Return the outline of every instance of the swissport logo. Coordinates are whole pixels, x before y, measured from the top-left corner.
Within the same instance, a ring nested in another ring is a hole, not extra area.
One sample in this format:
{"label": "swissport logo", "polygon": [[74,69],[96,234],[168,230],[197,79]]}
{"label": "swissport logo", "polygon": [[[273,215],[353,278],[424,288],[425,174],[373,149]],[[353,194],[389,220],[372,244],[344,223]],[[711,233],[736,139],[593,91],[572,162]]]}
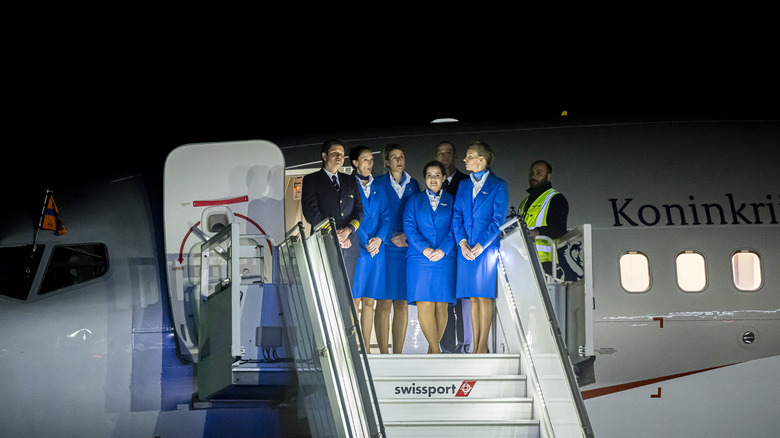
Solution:
{"label": "swissport logo", "polygon": [[476,380],[472,381],[463,381],[455,396],[456,397],[468,397],[474,386],[476,384]]}
{"label": "swissport logo", "polygon": [[456,397],[468,397],[472,391],[477,381],[475,380],[464,380],[459,387],[455,384],[447,385],[419,385],[413,382],[407,386],[395,386],[395,395],[420,395],[429,397],[433,397],[437,395],[444,396],[450,395]]}

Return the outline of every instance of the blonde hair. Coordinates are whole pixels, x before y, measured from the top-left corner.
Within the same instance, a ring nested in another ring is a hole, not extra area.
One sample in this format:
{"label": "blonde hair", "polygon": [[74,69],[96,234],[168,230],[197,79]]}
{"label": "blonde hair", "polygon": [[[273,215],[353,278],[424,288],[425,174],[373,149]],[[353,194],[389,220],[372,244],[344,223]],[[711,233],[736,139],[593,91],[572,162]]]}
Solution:
{"label": "blonde hair", "polygon": [[483,157],[486,161],[486,167],[490,167],[491,164],[495,157],[495,154],[490,146],[486,143],[478,140],[475,140],[470,143],[468,148],[474,147],[478,149],[477,150],[478,155]]}

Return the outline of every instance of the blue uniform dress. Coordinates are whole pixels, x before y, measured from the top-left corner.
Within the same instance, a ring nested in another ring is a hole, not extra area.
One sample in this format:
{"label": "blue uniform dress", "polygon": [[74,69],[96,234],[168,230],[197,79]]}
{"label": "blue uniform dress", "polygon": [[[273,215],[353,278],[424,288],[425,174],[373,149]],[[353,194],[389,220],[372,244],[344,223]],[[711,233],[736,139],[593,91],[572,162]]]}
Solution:
{"label": "blue uniform dress", "polygon": [[358,180],[363,209],[363,220],[358,230],[360,246],[360,255],[357,261],[355,276],[352,289],[353,298],[367,297],[371,298],[384,297],[386,285],[386,250],[384,244],[380,245],[379,251],[373,258],[365,248],[371,238],[380,237],[384,242],[390,226],[390,215],[384,190],[378,190],[374,180],[370,185],[368,198]]}
{"label": "blue uniform dress", "polygon": [[393,244],[391,239],[397,233],[403,232],[403,213],[407,200],[415,194],[419,193],[419,183],[406,173],[404,177],[409,179],[400,198],[390,182],[391,175],[389,172],[375,178],[374,183],[377,191],[383,191],[387,199],[390,213],[390,225],[387,236],[384,242],[386,253],[386,289],[383,297],[376,297],[376,299],[406,300],[406,247],[397,247]]}
{"label": "blue uniform dress", "polygon": [[[454,197],[450,194],[442,191],[437,208],[433,211],[427,189],[409,199],[406,205],[404,215],[404,228],[409,244],[407,255],[407,300],[409,304],[414,304],[418,301],[443,302],[455,304],[456,247],[451,228],[451,222],[454,205]],[[445,257],[433,263],[422,252],[429,247],[435,250],[440,249],[445,253]]]}
{"label": "blue uniform dress", "polygon": [[456,196],[452,225],[456,245],[464,238],[471,247],[479,243],[485,249],[474,261],[466,260],[458,246],[456,298],[478,297],[496,298],[497,264],[499,245],[499,227],[505,222],[508,206],[508,187],[505,181],[489,172],[483,177],[487,180],[472,200],[474,184],[470,178],[461,182]]}

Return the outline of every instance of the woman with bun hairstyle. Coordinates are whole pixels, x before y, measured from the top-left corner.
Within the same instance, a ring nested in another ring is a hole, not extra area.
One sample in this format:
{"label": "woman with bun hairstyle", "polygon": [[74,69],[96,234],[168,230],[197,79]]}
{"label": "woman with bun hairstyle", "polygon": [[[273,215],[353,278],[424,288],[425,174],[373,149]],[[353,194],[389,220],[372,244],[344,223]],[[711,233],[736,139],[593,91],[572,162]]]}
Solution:
{"label": "woman with bun hairstyle", "polygon": [[448,306],[455,304],[455,274],[457,250],[451,228],[454,203],[454,197],[442,189],[446,171],[443,164],[433,160],[425,165],[423,171],[426,189],[410,198],[405,207],[403,225],[409,246],[407,252],[407,300],[410,305],[416,305],[420,327],[429,345],[428,353],[441,353],[440,342],[447,324],[448,314]]}
{"label": "woman with bun hairstyle", "polygon": [[505,222],[508,206],[508,187],[506,182],[491,172],[490,165],[494,158],[493,149],[487,144],[480,141],[473,141],[469,147],[464,159],[466,170],[470,172],[470,177],[460,183],[456,197],[453,218],[453,233],[458,246],[456,298],[470,298],[474,353],[488,353],[488,335],[492,321],[493,303],[496,296],[497,268],[500,226]]}

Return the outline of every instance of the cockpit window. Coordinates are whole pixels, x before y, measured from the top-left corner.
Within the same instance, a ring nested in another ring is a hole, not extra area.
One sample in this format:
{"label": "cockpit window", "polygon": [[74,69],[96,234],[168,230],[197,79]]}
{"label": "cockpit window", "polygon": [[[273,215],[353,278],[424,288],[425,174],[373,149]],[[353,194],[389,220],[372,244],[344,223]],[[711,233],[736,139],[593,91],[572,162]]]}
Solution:
{"label": "cockpit window", "polygon": [[108,271],[108,262],[106,246],[102,244],[83,244],[79,245],[67,245],[54,247],[39,294],[44,294],[75,285],[101,277]]}
{"label": "cockpit window", "polygon": [[40,261],[44,251],[44,245],[37,245],[35,253],[32,252],[33,245],[25,245],[27,246],[4,247],[0,249],[0,294],[13,298],[21,300],[26,300],[29,295],[33,280],[40,264]]}

